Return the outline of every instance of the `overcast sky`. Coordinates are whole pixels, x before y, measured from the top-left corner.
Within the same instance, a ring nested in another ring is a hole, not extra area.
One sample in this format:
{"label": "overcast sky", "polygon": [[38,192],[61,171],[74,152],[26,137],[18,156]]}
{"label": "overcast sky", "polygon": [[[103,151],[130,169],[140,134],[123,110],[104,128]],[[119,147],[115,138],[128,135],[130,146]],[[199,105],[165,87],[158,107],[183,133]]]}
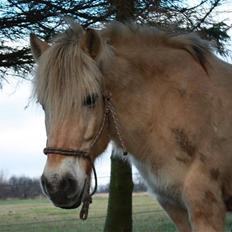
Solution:
{"label": "overcast sky", "polygon": [[[0,92],[0,169],[9,177],[13,175],[23,175],[33,177],[38,177],[41,175],[46,159],[42,152],[46,142],[46,138],[44,124],[44,116],[40,106],[32,102],[29,105],[29,107],[25,108],[29,102],[31,91],[31,83],[28,81],[15,81],[13,77],[8,83],[4,82],[3,88]],[[99,159],[96,166],[99,177],[109,176],[110,172],[110,155],[108,151],[103,157]],[[227,5],[222,6],[221,11],[219,11],[217,16],[221,19],[227,19],[232,25],[232,4],[229,0]],[[220,13],[224,10],[231,13],[224,14]],[[104,182],[108,179],[103,178],[99,180]],[[230,36],[232,36],[232,31],[230,31]],[[232,62],[229,58],[228,62]]]}

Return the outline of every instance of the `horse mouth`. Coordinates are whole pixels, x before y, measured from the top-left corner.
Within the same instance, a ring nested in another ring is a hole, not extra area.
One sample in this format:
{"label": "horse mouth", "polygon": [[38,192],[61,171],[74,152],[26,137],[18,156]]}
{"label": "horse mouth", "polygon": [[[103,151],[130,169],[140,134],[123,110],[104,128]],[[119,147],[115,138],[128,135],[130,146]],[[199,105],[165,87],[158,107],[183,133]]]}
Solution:
{"label": "horse mouth", "polygon": [[77,201],[77,202],[70,206],[61,206],[55,205],[58,207],[64,209],[75,209],[79,207],[81,203],[81,201]]}
{"label": "horse mouth", "polygon": [[86,189],[87,185],[87,180],[86,178],[84,185],[80,194],[78,197],[78,199],[73,205],[69,206],[55,205],[56,206],[63,209],[75,209],[79,207],[83,201],[85,197],[85,194],[87,194],[86,191],[87,193],[88,189]]}

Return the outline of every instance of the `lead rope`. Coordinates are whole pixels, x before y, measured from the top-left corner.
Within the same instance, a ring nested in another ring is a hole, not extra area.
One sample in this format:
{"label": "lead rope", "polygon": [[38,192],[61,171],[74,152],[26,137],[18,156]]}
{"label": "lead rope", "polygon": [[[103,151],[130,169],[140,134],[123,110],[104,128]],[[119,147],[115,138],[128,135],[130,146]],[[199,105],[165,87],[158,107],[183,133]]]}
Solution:
{"label": "lead rope", "polygon": [[111,114],[113,121],[114,127],[116,131],[116,134],[118,138],[123,151],[123,155],[126,156],[128,154],[125,143],[124,142],[121,135],[119,127],[120,124],[118,119],[118,115],[113,104],[111,100],[112,96],[111,93],[107,93],[105,96],[106,100],[107,103],[105,107],[106,107]]}
{"label": "lead rope", "polygon": [[[115,128],[117,137],[118,137],[120,144],[123,150],[123,154],[124,156],[128,154],[126,148],[125,144],[122,138],[119,128],[119,123],[118,116],[116,112],[115,108],[111,101],[112,97],[111,93],[108,92],[103,95],[104,98],[105,110],[101,126],[99,130],[89,148],[89,152],[91,150],[94,145],[95,145],[102,133],[104,128],[107,117],[111,114],[113,122],[113,124]],[[83,204],[80,213],[80,219],[85,220],[86,220],[88,216],[89,206],[92,202],[92,197],[95,193],[97,190],[97,176],[96,172],[95,167],[90,157],[89,160],[91,164],[94,175],[95,181],[95,185],[94,189],[91,194],[89,193],[84,195],[86,196],[84,200],[83,199]],[[87,181],[87,185],[86,189],[90,192],[90,187],[91,183],[90,179],[89,177]]]}
{"label": "lead rope", "polygon": [[[79,216],[81,220],[86,220],[88,216],[89,206],[92,202],[92,197],[95,193],[97,190],[97,176],[96,172],[95,167],[91,159],[89,159],[90,162],[92,166],[92,168],[94,175],[95,181],[95,185],[94,189],[90,195],[90,193],[83,194],[87,197],[84,198],[82,208],[81,208]],[[87,180],[87,185],[86,190],[89,192],[90,192],[91,178],[90,176]]]}
{"label": "lead rope", "polygon": [[[86,196],[84,200],[83,199],[83,204],[79,216],[81,220],[86,220],[88,216],[89,206],[92,202],[92,197],[95,193],[97,190],[97,177],[96,170],[91,158],[89,158],[89,160],[91,164],[94,175],[95,181],[95,185],[94,189],[90,195],[90,189],[91,185],[90,176],[87,180],[87,186],[86,188],[89,193],[83,194]],[[105,124],[107,118],[109,113],[109,110],[107,106],[107,102],[105,98],[104,96],[104,98],[105,110],[103,118],[100,129],[99,129],[90,146],[87,153],[89,153],[92,148],[96,143],[101,135],[103,131]]]}

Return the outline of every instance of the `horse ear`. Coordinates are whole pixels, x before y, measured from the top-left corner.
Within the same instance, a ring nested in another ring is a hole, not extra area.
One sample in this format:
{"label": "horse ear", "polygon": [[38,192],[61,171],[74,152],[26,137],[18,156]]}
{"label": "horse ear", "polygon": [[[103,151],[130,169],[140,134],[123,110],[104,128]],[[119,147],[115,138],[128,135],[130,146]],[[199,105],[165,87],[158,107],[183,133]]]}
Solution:
{"label": "horse ear", "polygon": [[102,42],[101,38],[99,34],[96,30],[91,29],[87,29],[84,34],[82,38],[81,37],[80,46],[81,48],[94,59],[96,58],[100,51],[102,46]]}
{"label": "horse ear", "polygon": [[47,42],[41,40],[34,34],[30,34],[30,41],[31,49],[34,59],[35,57],[36,62],[40,56],[41,56],[43,52],[49,48],[49,46]]}

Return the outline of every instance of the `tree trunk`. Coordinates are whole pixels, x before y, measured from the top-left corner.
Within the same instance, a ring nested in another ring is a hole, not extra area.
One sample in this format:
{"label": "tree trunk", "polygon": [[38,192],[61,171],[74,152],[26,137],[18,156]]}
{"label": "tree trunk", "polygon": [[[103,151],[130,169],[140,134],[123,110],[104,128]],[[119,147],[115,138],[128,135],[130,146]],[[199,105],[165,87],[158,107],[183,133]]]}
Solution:
{"label": "tree trunk", "polygon": [[[114,154],[118,152],[116,149],[113,149],[111,157],[111,171],[110,186],[109,195],[107,216],[105,224],[104,232],[132,232],[132,194],[133,188],[132,173],[132,169],[130,163],[122,160]],[[120,0],[110,0],[111,4],[116,10],[116,20],[123,22],[133,19],[135,8],[134,9],[135,1],[133,0],[126,0],[128,1]]]}
{"label": "tree trunk", "polygon": [[118,21],[125,22],[134,18],[135,8],[135,0],[110,0],[111,5],[115,8],[116,12],[116,20]]}
{"label": "tree trunk", "polygon": [[116,154],[118,152],[115,148],[112,153],[111,160],[111,175],[109,195],[108,206],[107,216],[105,224],[104,232],[132,232],[132,196],[133,186],[132,177],[131,164],[126,161],[121,160]]}

